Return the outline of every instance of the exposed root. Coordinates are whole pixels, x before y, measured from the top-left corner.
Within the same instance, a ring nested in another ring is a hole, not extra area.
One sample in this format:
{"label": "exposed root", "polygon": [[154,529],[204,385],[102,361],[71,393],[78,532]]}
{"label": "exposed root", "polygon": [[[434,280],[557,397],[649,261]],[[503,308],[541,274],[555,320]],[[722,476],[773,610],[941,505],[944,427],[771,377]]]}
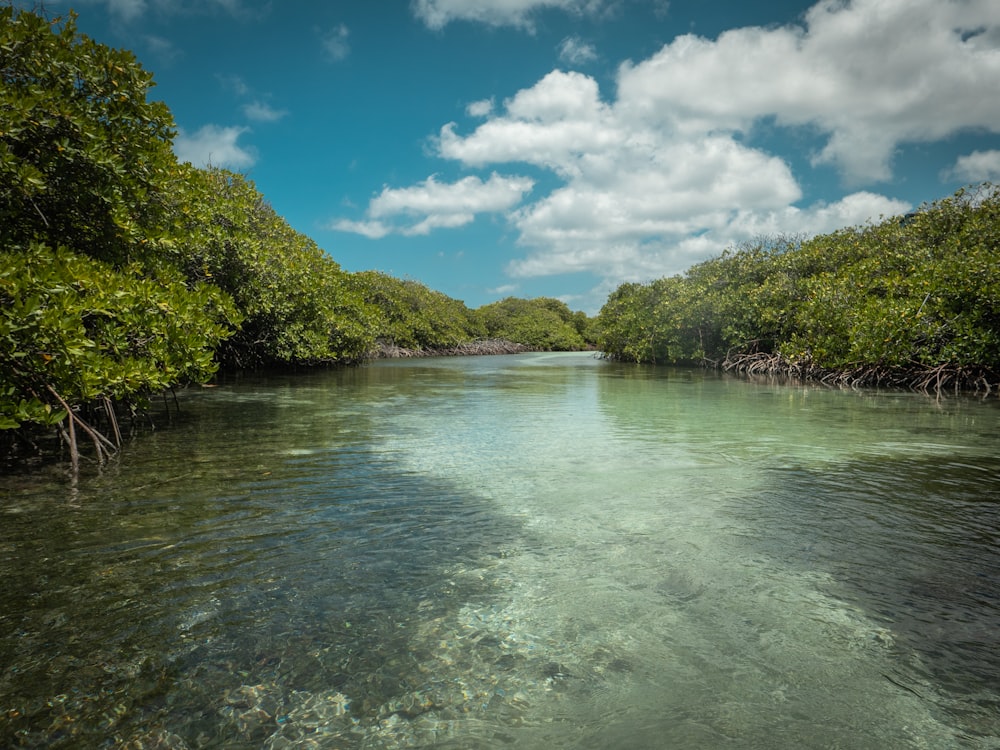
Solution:
{"label": "exposed root", "polygon": [[995,390],[1000,390],[1000,373],[980,368],[963,367],[947,363],[931,367],[914,363],[911,367],[896,368],[878,364],[868,364],[840,369],[823,368],[806,359],[790,360],[779,354],[755,352],[728,355],[720,364],[721,370],[752,376],[770,376],[817,382],[831,386],[854,388],[885,387],[904,388],[935,395],[939,397],[949,391],[953,393],[969,392],[986,397]]}
{"label": "exposed root", "polygon": [[79,467],[80,454],[77,437],[77,427],[91,439],[94,446],[98,464],[102,465],[117,452],[121,445],[121,438],[110,400],[104,398],[104,405],[109,415],[109,420],[113,427],[117,443],[112,441],[98,430],[86,422],[51,386],[47,386],[48,390],[59,403],[67,414],[59,428],[60,434],[67,443],[70,453],[71,469],[74,476],[78,473]]}

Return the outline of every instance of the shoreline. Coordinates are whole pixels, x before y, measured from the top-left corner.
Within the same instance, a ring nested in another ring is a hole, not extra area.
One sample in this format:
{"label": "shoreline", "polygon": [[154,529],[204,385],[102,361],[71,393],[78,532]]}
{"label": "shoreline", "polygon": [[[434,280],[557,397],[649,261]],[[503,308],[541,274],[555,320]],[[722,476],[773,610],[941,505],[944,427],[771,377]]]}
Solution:
{"label": "shoreline", "polygon": [[986,398],[995,392],[1000,398],[1000,373],[981,367],[965,367],[948,363],[932,366],[915,365],[911,368],[895,368],[874,364],[861,364],[849,369],[826,369],[807,361],[791,361],[779,354],[755,353],[729,357],[718,363],[707,362],[705,366],[750,377],[759,376],[775,376],[832,386],[848,387],[853,389],[882,387],[913,391],[940,396],[947,392],[957,395],[972,395]]}

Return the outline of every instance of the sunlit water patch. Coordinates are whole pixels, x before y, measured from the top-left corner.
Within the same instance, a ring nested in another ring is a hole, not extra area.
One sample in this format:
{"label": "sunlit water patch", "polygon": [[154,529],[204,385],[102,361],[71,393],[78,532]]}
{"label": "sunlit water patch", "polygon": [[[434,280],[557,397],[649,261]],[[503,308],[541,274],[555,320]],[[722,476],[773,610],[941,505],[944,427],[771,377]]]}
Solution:
{"label": "sunlit water patch", "polygon": [[248,379],[185,395],[180,422],[131,445],[119,464],[70,488],[56,476],[5,479],[0,564],[6,585],[0,600],[0,741],[43,747],[513,747],[622,748],[700,747],[991,748],[1000,745],[1000,601],[1000,495],[997,404],[750,383],[698,372],[617,366],[583,354],[400,361],[294,378]]}

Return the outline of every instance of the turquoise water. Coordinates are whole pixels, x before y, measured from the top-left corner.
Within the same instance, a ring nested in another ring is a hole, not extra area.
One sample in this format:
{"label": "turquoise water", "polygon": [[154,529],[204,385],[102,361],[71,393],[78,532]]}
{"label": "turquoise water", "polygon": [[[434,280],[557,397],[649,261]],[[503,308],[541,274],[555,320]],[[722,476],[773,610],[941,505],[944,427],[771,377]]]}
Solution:
{"label": "turquoise water", "polygon": [[180,394],[181,413],[169,427],[139,437],[110,468],[85,474],[74,487],[58,470],[0,478],[0,746],[225,748],[998,748],[1000,732],[1000,403],[747,382],[703,372],[617,365],[583,353],[392,361],[345,371],[238,379]]}

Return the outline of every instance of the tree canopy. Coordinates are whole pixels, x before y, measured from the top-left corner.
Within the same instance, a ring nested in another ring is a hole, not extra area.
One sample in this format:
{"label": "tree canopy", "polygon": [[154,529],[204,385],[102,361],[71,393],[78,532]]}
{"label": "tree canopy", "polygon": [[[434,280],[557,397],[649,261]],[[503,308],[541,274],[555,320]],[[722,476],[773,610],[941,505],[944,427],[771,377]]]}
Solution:
{"label": "tree canopy", "polygon": [[0,70],[3,86],[0,98],[0,236],[5,246],[21,246],[37,240],[53,247],[62,246],[120,268],[134,262],[155,266],[164,247],[165,199],[175,163],[171,148],[175,125],[165,104],[147,99],[153,77],[138,64],[132,53],[103,46],[78,33],[74,16],[54,21],[8,6],[0,9]]}
{"label": "tree canopy", "polygon": [[172,234],[179,239],[174,255],[190,282],[212,284],[232,298],[243,324],[219,347],[218,360],[226,367],[248,367],[351,362],[364,358],[374,344],[374,328],[381,312],[366,302],[344,270],[311,239],[291,228],[244,176],[218,168],[198,169],[184,165],[173,212]]}
{"label": "tree canopy", "polygon": [[73,16],[54,22],[8,6],[0,9],[0,285],[0,427],[11,428],[27,423],[63,424],[72,441],[75,426],[90,430],[75,408],[81,404],[131,399],[180,383],[208,378],[215,370],[214,351],[239,319],[227,297],[214,286],[187,280],[171,260],[174,243],[168,234],[170,179],[177,167],[170,145],[174,125],[166,106],[146,99],[152,80],[129,52],[108,49],[77,33]]}
{"label": "tree canopy", "polygon": [[377,271],[367,271],[351,274],[350,284],[365,301],[377,310],[374,334],[376,340],[382,345],[412,350],[426,350],[447,349],[483,337],[485,330],[476,316],[463,302],[433,290],[414,280],[401,280]]}
{"label": "tree canopy", "polygon": [[575,313],[561,300],[543,297],[531,299],[509,297],[477,309],[477,313],[488,335],[493,338],[505,339],[526,345],[537,350],[580,350],[588,348],[584,336],[587,320],[585,315]]}
{"label": "tree canopy", "polygon": [[750,243],[690,268],[685,274],[642,284],[623,284],[609,298],[598,316],[599,346],[609,357],[636,362],[711,362],[744,369],[751,367],[845,379],[857,383],[888,383],[940,387],[944,382],[965,387],[985,387],[1000,374],[1000,189],[987,183],[925,206],[915,213],[804,240],[781,238]]}

